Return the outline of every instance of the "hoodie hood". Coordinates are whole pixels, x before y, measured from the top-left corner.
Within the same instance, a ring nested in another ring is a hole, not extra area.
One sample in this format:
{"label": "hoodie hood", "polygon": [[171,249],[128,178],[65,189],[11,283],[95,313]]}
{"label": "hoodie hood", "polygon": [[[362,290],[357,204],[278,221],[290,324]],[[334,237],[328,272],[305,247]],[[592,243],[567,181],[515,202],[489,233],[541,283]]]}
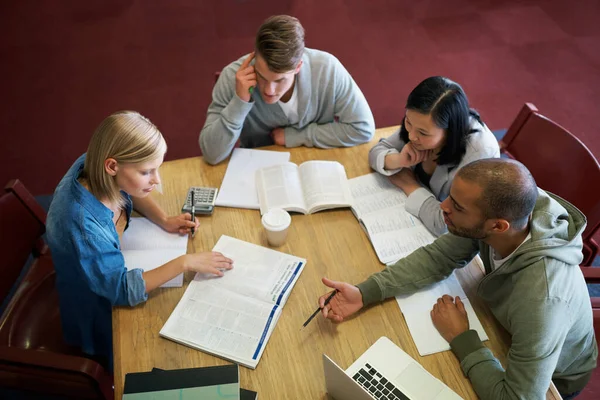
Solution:
{"label": "hoodie hood", "polygon": [[[531,239],[522,244],[509,261],[497,270],[498,273],[513,273],[530,265],[544,257],[552,258],[569,265],[579,265],[583,259],[582,249],[583,245],[581,234],[584,230],[587,222],[584,214],[570,203],[556,195],[538,189],[538,198],[531,217],[530,226]],[[486,268],[489,272],[489,246],[485,245],[482,254]]]}

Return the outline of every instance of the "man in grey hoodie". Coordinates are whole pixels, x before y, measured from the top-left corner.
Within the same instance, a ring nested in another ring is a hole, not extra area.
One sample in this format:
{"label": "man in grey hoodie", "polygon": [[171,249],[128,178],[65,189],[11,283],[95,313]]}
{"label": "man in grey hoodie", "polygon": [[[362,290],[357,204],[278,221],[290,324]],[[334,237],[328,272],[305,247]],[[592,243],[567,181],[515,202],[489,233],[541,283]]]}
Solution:
{"label": "man in grey hoodie", "polygon": [[572,398],[587,384],[596,365],[598,351],[593,329],[593,319],[589,296],[579,264],[582,260],[582,233],[586,224],[585,216],[570,203],[537,187],[529,171],[517,161],[498,159],[485,159],[468,164],[459,171],[451,187],[449,196],[441,205],[449,232],[429,245],[419,249],[356,286],[323,278],[324,284],[339,291],[326,307],[322,296],[320,302],[324,316],[338,322],[368,305],[397,295],[410,293],[446,278],[457,268],[465,267],[479,252],[485,267],[485,276],[479,284],[477,293],[488,305],[497,319],[513,337],[505,369],[481,341],[475,330],[470,330],[467,315],[460,299],[446,295],[439,299],[431,312],[432,321],[460,361],[463,372],[469,377],[478,396],[483,399],[544,399],[551,380],[565,398]]}
{"label": "man in grey hoodie", "polygon": [[304,29],[296,18],[285,15],[269,17],[261,26],[256,37],[255,51],[226,66],[221,73],[213,91],[213,99],[208,109],[206,121],[199,137],[199,143],[205,160],[211,164],[216,164],[228,157],[238,140],[242,147],[255,147],[275,144],[290,147],[304,146],[325,148],[354,146],[369,141],[373,135],[375,128],[373,116],[364,96],[348,72],[334,56],[328,53],[304,47]]}

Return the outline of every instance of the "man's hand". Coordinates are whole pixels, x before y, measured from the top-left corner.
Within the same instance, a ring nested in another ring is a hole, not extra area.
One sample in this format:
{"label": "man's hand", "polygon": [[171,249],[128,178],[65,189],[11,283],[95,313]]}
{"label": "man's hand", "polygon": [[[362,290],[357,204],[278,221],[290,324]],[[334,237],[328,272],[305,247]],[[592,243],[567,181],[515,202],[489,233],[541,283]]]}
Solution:
{"label": "man's hand", "polygon": [[356,286],[346,283],[333,281],[323,277],[322,281],[325,285],[338,291],[334,297],[331,300],[328,305],[324,304],[330,293],[324,295],[319,298],[319,306],[321,307],[323,316],[337,322],[342,322],[344,318],[346,318],[358,311],[363,307],[362,296],[361,292]]}
{"label": "man's hand", "polygon": [[276,128],[272,130],[271,135],[271,136],[273,140],[276,145],[285,146],[285,133],[284,128]]}
{"label": "man's hand", "polygon": [[409,168],[403,168],[402,170],[395,174],[389,177],[389,180],[396,186],[403,190],[406,195],[408,196],[414,191],[421,187],[416,178],[413,171]]}
{"label": "man's hand", "polygon": [[433,307],[433,309],[430,314],[434,325],[444,339],[449,343],[457,336],[469,330],[469,324],[467,314],[463,303],[459,297],[453,298],[448,295],[444,295],[443,297],[438,299],[437,303]]}
{"label": "man's hand", "polygon": [[246,102],[249,102],[251,98],[250,88],[255,87],[257,83],[254,67],[249,64],[254,58],[255,54],[253,51],[243,62],[240,67],[236,73],[236,93],[239,98]]}

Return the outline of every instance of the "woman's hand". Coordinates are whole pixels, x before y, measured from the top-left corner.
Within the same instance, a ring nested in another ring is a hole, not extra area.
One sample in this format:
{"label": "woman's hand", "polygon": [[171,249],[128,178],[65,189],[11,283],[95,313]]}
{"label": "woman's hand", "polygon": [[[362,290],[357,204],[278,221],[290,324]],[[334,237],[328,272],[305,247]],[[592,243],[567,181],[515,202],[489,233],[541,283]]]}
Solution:
{"label": "woman's hand", "polygon": [[388,154],[385,159],[384,163],[386,169],[390,170],[402,168],[406,168],[417,164],[431,157],[433,150],[418,150],[413,147],[411,143],[407,143],[402,149],[399,153]]}
{"label": "woman's hand", "polygon": [[389,180],[396,186],[403,190],[406,195],[408,196],[413,192],[421,187],[416,178],[413,171],[409,168],[405,168],[397,173],[389,177]]}
{"label": "woman's hand", "polygon": [[191,228],[197,230],[200,224],[199,220],[196,218],[194,222],[191,221],[191,213],[184,213],[179,215],[165,218],[161,224],[161,227],[166,231],[172,233],[187,234],[191,232]]}
{"label": "woman's hand", "polygon": [[222,253],[216,252],[205,252],[201,253],[187,254],[183,256],[183,265],[185,271],[191,271],[212,274],[219,276],[223,276],[223,270],[229,270],[233,268],[233,260],[224,256]]}

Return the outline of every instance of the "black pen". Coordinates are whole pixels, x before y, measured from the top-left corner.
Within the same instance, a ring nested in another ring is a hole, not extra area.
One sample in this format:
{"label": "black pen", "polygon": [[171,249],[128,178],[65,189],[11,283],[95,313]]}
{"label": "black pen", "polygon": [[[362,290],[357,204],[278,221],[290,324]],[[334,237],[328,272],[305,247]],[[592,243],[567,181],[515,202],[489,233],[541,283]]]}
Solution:
{"label": "black pen", "polygon": [[[302,329],[307,326],[310,321],[321,311],[321,307],[318,307],[313,314],[309,317],[307,321],[303,324]],[[336,289],[328,296],[324,303],[324,306],[328,305],[329,303],[338,291]]]}
{"label": "black pen", "polygon": [[192,238],[195,234],[195,194],[193,189],[191,192],[191,220],[194,224],[194,227],[191,228]]}

